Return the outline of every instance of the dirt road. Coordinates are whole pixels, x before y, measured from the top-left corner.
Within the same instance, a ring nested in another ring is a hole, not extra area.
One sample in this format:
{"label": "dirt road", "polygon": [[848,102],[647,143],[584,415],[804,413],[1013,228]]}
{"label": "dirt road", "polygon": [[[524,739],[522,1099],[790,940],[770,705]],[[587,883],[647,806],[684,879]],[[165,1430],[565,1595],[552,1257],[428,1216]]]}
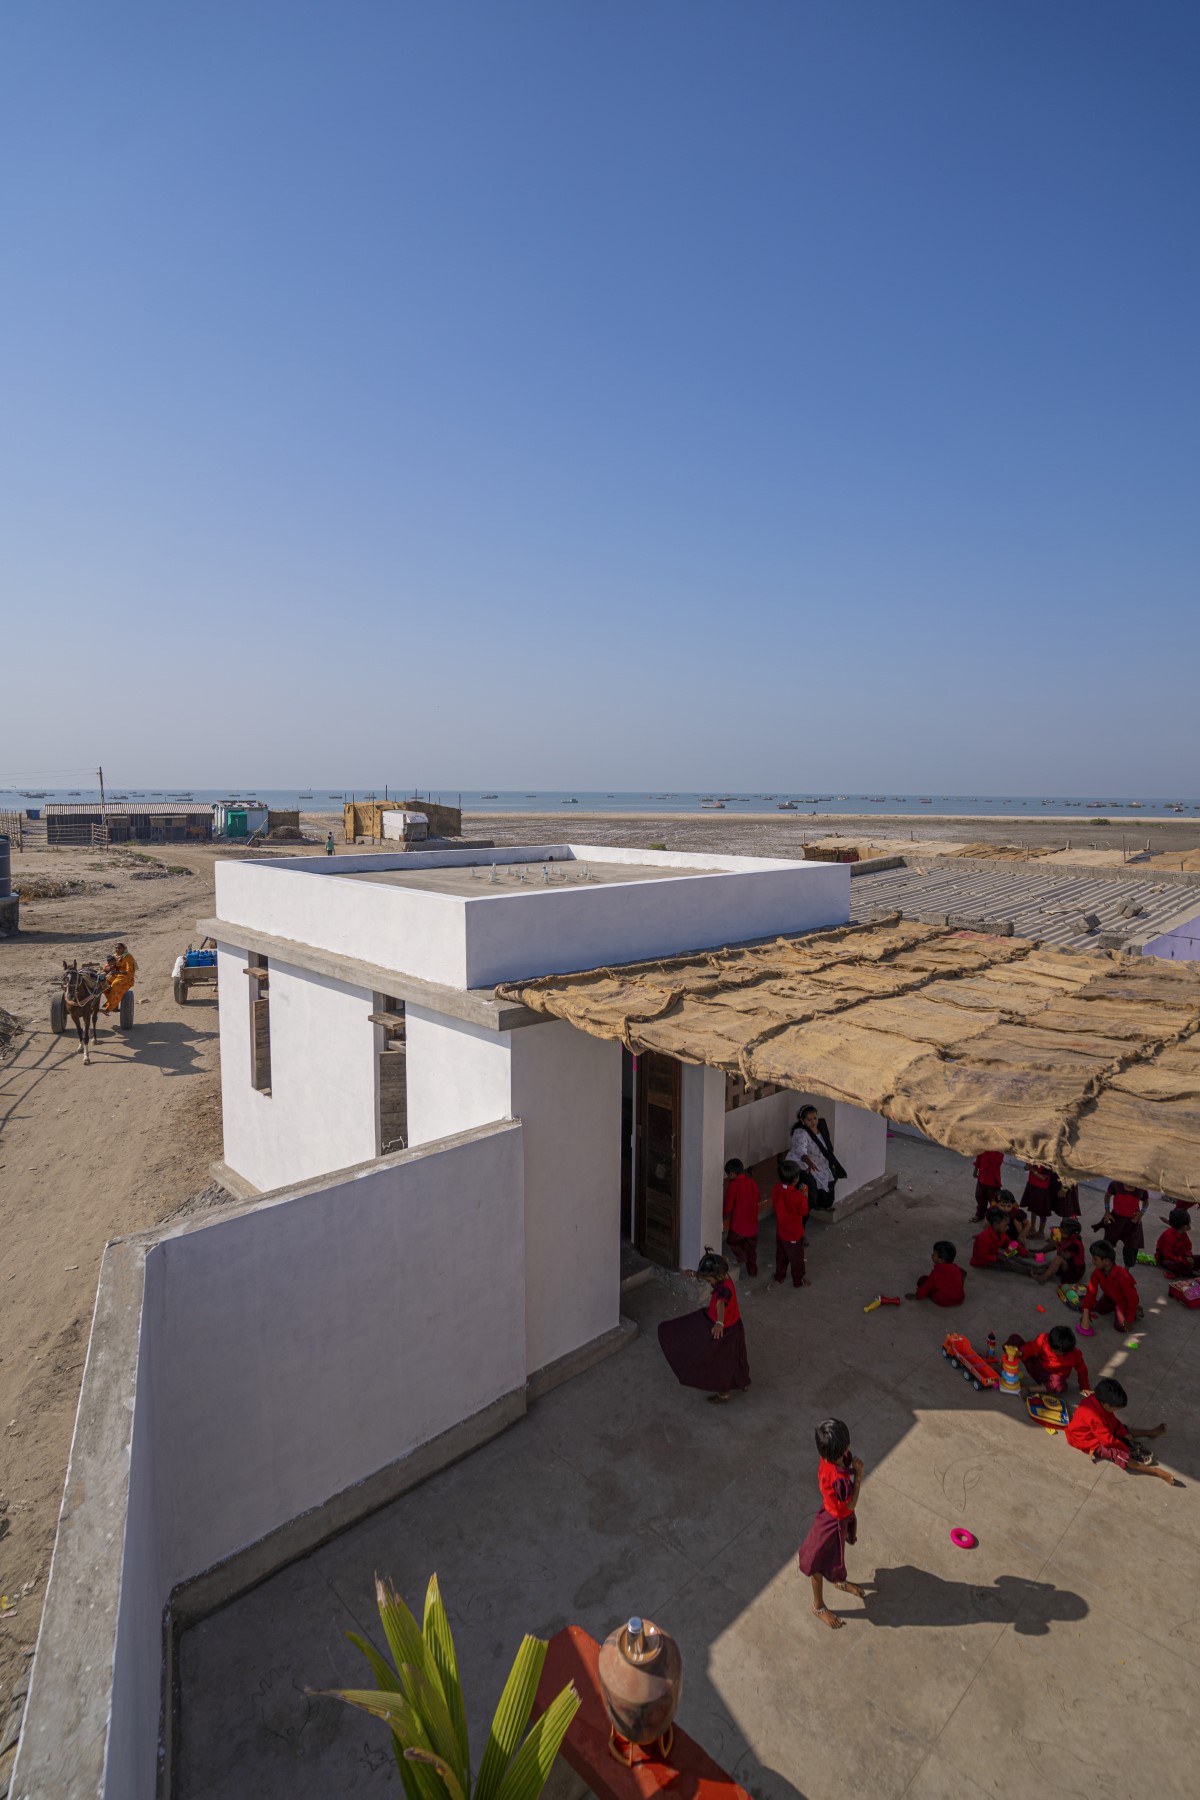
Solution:
{"label": "dirt road", "polygon": [[[208,1164],[221,1153],[215,1000],[175,1005],[169,976],[176,956],[194,934],[194,920],[211,909],[213,851],[173,847],[150,864],[90,851],[41,851],[14,857],[14,878],[87,882],[66,897],[24,903],[19,937],[0,940],[0,1004],[23,1028],[0,1070],[0,1718],[14,1677],[24,1671],[37,1633],[102,1251],[108,1239],[152,1226],[209,1183]],[[134,1030],[122,1035],[105,1019],[90,1068],[83,1065],[75,1035],[56,1037],[49,1029],[49,1004],[64,957],[106,954],[118,936],[127,940],[139,964]],[[154,868],[169,861],[191,872],[163,877]]]}

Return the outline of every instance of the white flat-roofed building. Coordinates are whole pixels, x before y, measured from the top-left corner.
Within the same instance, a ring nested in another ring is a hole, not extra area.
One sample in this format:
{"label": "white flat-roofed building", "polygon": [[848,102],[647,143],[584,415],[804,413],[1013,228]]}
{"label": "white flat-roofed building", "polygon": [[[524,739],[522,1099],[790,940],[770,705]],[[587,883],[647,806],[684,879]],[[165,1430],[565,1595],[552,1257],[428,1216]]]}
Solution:
{"label": "white flat-roofed building", "polygon": [[[522,1120],[524,1154],[527,1369],[535,1371],[617,1326],[621,1235],[652,1260],[673,1267],[694,1266],[705,1245],[721,1243],[722,1168],[732,1154],[751,1166],[786,1147],[799,1096],[773,1089],[749,1089],[720,1070],[643,1056],[495,997],[497,983],[663,957],[844,923],[849,918],[850,874],[840,865],[557,844],[221,864],[216,871],[217,917],[203,924],[218,941],[225,1165],[261,1193],[509,1118]],[[823,1103],[847,1177],[838,1192],[844,1196],[884,1173],[885,1122],[860,1110]]]}

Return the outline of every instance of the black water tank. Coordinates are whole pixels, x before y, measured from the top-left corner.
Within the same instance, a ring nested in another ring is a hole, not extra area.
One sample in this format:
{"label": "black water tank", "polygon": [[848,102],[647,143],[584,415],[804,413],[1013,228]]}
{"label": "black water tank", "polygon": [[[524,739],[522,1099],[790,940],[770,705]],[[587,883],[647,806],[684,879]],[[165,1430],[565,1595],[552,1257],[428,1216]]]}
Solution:
{"label": "black water tank", "polygon": [[12,894],[10,841],[8,837],[0,834],[0,899],[8,898]]}

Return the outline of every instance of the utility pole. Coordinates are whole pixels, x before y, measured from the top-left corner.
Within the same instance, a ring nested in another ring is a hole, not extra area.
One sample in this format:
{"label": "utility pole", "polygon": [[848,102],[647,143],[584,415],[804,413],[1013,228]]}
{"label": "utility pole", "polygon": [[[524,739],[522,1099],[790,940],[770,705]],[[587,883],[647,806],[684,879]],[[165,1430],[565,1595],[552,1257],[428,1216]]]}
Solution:
{"label": "utility pole", "polygon": [[100,766],[97,771],[100,791],[102,822],[102,828],[104,839],[104,849],[108,848],[108,837],[103,770]]}

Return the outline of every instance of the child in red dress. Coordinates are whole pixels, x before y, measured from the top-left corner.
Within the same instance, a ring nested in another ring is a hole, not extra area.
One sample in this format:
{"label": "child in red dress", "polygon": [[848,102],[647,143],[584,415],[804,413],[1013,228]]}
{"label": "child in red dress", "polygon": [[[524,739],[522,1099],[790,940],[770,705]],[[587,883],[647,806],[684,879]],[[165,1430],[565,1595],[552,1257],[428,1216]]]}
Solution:
{"label": "child in red dress", "polygon": [[1029,1234],[1030,1241],[1044,1238],[1054,1195],[1054,1175],[1052,1170],[1044,1164],[1026,1163],[1027,1178],[1021,1206],[1031,1214],[1032,1224]]}
{"label": "child in red dress", "polygon": [[774,1282],[782,1284],[790,1267],[794,1287],[810,1285],[806,1273],[805,1250],[805,1221],[809,1212],[808,1186],[799,1164],[786,1158],[779,1166],[780,1181],[774,1187],[772,1197],[775,1212],[777,1240]]}
{"label": "child in red dress", "polygon": [[1093,1336],[1092,1315],[1113,1313],[1114,1329],[1121,1330],[1132,1328],[1140,1309],[1138,1289],[1128,1270],[1117,1268],[1113,1246],[1103,1239],[1091,1245],[1093,1271],[1081,1303],[1080,1335]]}
{"label": "child in red dress", "polygon": [[856,1508],[863,1476],[863,1460],[851,1456],[849,1430],[843,1421],[829,1418],[816,1427],[815,1438],[820,1461],[817,1478],[823,1501],[798,1555],[799,1569],[811,1578],[814,1614],[832,1629],[841,1628],[843,1621],[824,1604],[823,1583],[827,1578],[837,1589],[865,1599],[864,1590],[846,1578],[845,1546],[857,1541]]}
{"label": "child in red dress", "polygon": [[940,1240],[932,1246],[933,1265],[930,1272],[918,1280],[915,1292],[904,1296],[911,1300],[931,1299],[937,1306],[946,1307],[962,1305],[965,1295],[965,1279],[963,1271],[956,1261],[956,1246],[948,1241]]}
{"label": "child in red dress", "polygon": [[[1091,1387],[1087,1364],[1077,1346],[1075,1331],[1068,1326],[1060,1325],[1040,1334],[1033,1341],[1026,1341],[1019,1333],[1009,1333],[1004,1342],[1018,1346],[1021,1361],[1037,1390],[1059,1395],[1066,1393],[1071,1374],[1075,1372],[1081,1391]],[[1022,1379],[1023,1389],[1028,1384]]]}
{"label": "child in red dress", "polygon": [[999,1208],[993,1207],[988,1210],[984,1229],[975,1237],[970,1263],[973,1268],[996,1267],[999,1263],[1001,1252],[1006,1241],[1005,1228],[1005,1214]]}
{"label": "child in red dress", "polygon": [[1155,1261],[1169,1276],[1186,1278],[1196,1274],[1200,1263],[1193,1251],[1188,1225],[1190,1216],[1187,1207],[1175,1207],[1168,1216],[1168,1228],[1159,1236],[1155,1251]]}
{"label": "child in red dress", "polygon": [[728,1248],[733,1258],[746,1267],[748,1275],[755,1277],[758,1271],[757,1252],[761,1195],[756,1180],[746,1173],[741,1160],[733,1157],[725,1165],[726,1180],[723,1204],[723,1216],[728,1235]]}
{"label": "child in red dress", "polygon": [[662,1322],[658,1329],[659,1345],[680,1384],[707,1391],[710,1403],[727,1402],[732,1391],[742,1391],[751,1385],[744,1331],[736,1289],[729,1277],[729,1265],[723,1256],[707,1248],[696,1271],[683,1271],[704,1281],[710,1290],[709,1299],[701,1308]]}
{"label": "child in red dress", "polygon": [[978,1154],[974,1160],[974,1173],[976,1178],[975,1201],[975,1212],[971,1222],[978,1222],[984,1219],[989,1208],[994,1205],[1001,1188],[1004,1153],[990,1151]]}
{"label": "child in red dress", "polygon": [[1136,1265],[1138,1251],[1144,1248],[1142,1217],[1148,1204],[1148,1190],[1133,1187],[1122,1182],[1112,1181],[1106,1191],[1104,1215],[1101,1224],[1106,1239],[1112,1246],[1121,1245],[1126,1269]]}
{"label": "child in red dress", "polygon": [[1109,1461],[1128,1473],[1153,1475],[1173,1486],[1177,1480],[1170,1471],[1152,1461],[1150,1452],[1135,1440],[1157,1438],[1166,1431],[1165,1423],[1151,1429],[1127,1427],[1116,1415],[1116,1410],[1124,1408],[1129,1402],[1122,1384],[1112,1378],[1103,1378],[1097,1382],[1094,1392],[1083,1397],[1065,1430],[1067,1443],[1091,1456],[1093,1462]]}
{"label": "child in red dress", "polygon": [[1067,1217],[1057,1229],[1058,1241],[1050,1260],[1035,1276],[1040,1285],[1052,1280],[1076,1286],[1083,1277],[1086,1265],[1084,1248],[1080,1234],[1080,1223],[1077,1217]]}

